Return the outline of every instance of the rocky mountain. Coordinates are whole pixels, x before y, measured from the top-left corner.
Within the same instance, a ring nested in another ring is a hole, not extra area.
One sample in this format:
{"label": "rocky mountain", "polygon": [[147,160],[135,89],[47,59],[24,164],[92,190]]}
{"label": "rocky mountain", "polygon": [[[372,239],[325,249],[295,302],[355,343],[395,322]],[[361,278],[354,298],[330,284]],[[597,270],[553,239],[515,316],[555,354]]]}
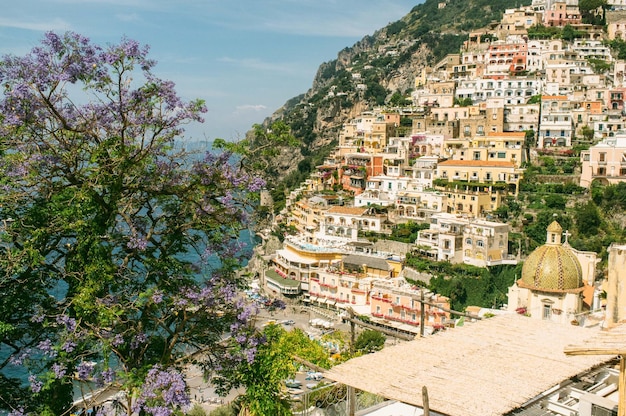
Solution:
{"label": "rocky mountain", "polygon": [[270,178],[275,185],[274,198],[280,200],[285,190],[298,185],[323,159],[335,146],[343,123],[374,106],[398,106],[407,100],[414,85],[416,76],[426,67],[434,64],[450,53],[458,53],[469,32],[500,20],[505,9],[530,4],[531,0],[427,0],[412,9],[406,16],[365,37],[352,46],[339,51],[336,59],[321,64],[309,90],[305,93],[289,100],[263,123],[268,125],[277,120],[285,121],[300,142],[300,150],[284,149],[276,159],[275,164],[282,176],[278,178]]}

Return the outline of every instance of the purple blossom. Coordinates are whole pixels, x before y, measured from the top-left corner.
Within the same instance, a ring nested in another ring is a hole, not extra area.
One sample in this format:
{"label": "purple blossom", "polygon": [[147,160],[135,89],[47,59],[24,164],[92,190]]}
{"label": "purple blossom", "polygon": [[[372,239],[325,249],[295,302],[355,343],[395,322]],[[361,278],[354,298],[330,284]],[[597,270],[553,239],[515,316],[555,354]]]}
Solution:
{"label": "purple blossom", "polygon": [[56,352],[53,348],[52,342],[50,339],[46,339],[43,341],[39,342],[38,347],[42,352],[43,354],[51,357],[55,357],[56,356]]}
{"label": "purple blossom", "polygon": [[244,354],[247,362],[250,364],[252,364],[253,363],[257,352],[256,347],[252,347],[245,350],[244,349]]}
{"label": "purple blossom", "polygon": [[122,335],[117,333],[111,343],[114,347],[117,347],[123,344],[124,344],[124,339]]}
{"label": "purple blossom", "polygon": [[147,339],[147,337],[145,333],[139,333],[134,336],[132,341],[131,344],[131,349],[135,349],[139,347],[141,345],[146,343]]}
{"label": "purple blossom", "polygon": [[78,378],[81,380],[87,380],[90,376],[94,368],[95,364],[91,362],[88,362],[82,361],[77,367]]}
{"label": "purple blossom", "polygon": [[136,249],[140,251],[144,251],[147,247],[148,245],[148,241],[144,238],[135,236],[131,236],[128,241],[127,246],[129,249]]}
{"label": "purple blossom", "polygon": [[61,349],[66,352],[70,353],[75,350],[76,344],[75,342],[71,340],[66,340]]}
{"label": "purple blossom", "polygon": [[113,369],[109,368],[101,372],[101,377],[103,381],[103,382],[108,384],[113,382],[115,374],[115,372]]}
{"label": "purple blossom", "polygon": [[43,387],[43,383],[41,381],[37,380],[36,376],[31,374],[30,376],[29,374],[28,380],[30,384],[31,391],[34,393],[39,393]]}
{"label": "purple blossom", "polygon": [[25,416],[26,414],[24,410],[25,409],[21,407],[13,410],[6,415],[8,416]]}
{"label": "purple blossom", "polygon": [[160,406],[156,406],[152,407],[145,407],[144,409],[147,414],[150,414],[154,416],[170,416],[173,412],[172,410],[167,408],[168,407]]}
{"label": "purple blossom", "polygon": [[65,376],[66,372],[66,367],[63,365],[58,363],[54,363],[52,366],[52,369],[54,373],[56,378],[59,379]]}
{"label": "purple blossom", "polygon": [[162,302],[163,300],[163,292],[159,290],[157,290],[153,293],[152,297],[152,301],[156,304],[158,304]]}
{"label": "purple blossom", "polygon": [[76,326],[76,320],[66,315],[60,315],[56,320],[58,324],[66,325],[65,326],[66,330],[69,332],[73,332],[75,330]]}
{"label": "purple blossom", "polygon": [[248,191],[253,192],[257,192],[264,188],[266,184],[265,180],[261,178],[255,177],[250,180],[250,181],[248,185]]}
{"label": "purple blossom", "polygon": [[15,355],[10,358],[10,362],[15,365],[20,366],[24,363],[25,360],[29,358],[31,354],[31,350],[30,349],[26,349],[19,354]]}
{"label": "purple blossom", "polygon": [[[171,410],[177,408],[186,409],[190,404],[190,399],[187,393],[187,387],[183,375],[179,372],[173,369],[165,371],[158,365],[149,370],[147,375],[140,394],[133,406],[132,411],[138,413],[142,410],[149,414],[163,416],[171,414]],[[148,407],[148,402],[152,405]]]}

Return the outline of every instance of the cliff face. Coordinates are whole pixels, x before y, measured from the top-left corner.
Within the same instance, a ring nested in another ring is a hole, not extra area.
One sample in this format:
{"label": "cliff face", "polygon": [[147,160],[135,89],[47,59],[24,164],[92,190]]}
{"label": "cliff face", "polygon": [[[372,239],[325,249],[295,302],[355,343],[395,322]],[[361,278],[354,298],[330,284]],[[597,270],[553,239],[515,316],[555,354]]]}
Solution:
{"label": "cliff face", "polygon": [[[407,99],[415,85],[415,78],[427,67],[435,63],[450,53],[458,53],[469,32],[499,20],[506,8],[528,4],[531,0],[516,1],[514,6],[509,0],[426,0],[397,22],[392,23],[339,52],[335,60],[321,64],[309,90],[300,96],[292,98],[264,122],[269,125],[273,121],[280,119],[290,124],[292,132],[301,144],[299,149],[283,149],[275,161],[281,173],[281,178],[268,178],[276,183],[283,181],[291,173],[307,174],[333,146],[337,141],[342,124],[374,106],[398,105],[398,101]],[[301,164],[307,158],[309,162]]]}

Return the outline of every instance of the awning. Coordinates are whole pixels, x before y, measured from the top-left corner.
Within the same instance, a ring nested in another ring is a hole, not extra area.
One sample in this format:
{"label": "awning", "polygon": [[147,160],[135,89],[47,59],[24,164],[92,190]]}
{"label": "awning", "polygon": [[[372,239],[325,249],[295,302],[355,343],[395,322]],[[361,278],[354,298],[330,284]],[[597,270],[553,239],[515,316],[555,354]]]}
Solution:
{"label": "awning", "polygon": [[311,302],[316,302],[318,299],[318,297],[316,296],[311,296],[310,299]]}

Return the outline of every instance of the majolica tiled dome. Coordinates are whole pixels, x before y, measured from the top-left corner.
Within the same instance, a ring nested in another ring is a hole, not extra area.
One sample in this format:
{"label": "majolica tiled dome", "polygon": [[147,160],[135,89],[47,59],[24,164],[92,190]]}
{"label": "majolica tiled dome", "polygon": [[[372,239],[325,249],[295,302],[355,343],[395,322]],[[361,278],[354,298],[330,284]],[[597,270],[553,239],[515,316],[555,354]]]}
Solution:
{"label": "majolica tiled dome", "polygon": [[557,292],[574,290],[583,287],[582,270],[580,263],[574,254],[569,248],[562,245],[560,239],[562,228],[555,220],[547,229],[547,243],[533,251],[524,262],[522,270],[522,276],[518,283],[521,286],[542,291],[553,292]]}

